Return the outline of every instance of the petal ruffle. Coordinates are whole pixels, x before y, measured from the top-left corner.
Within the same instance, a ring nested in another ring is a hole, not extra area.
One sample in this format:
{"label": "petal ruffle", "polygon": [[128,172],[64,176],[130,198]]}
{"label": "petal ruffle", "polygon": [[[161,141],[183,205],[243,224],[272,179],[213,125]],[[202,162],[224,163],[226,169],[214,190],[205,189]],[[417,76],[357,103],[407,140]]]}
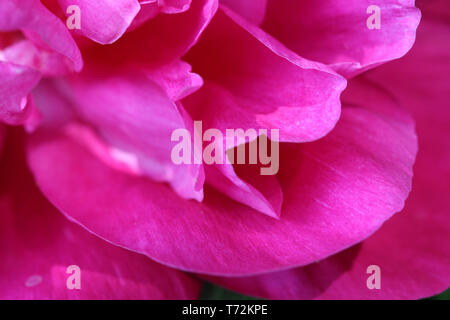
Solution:
{"label": "petal ruffle", "polygon": [[0,4],[0,31],[11,31],[20,30],[32,41],[37,45],[46,49],[50,49],[66,57],[66,63],[71,65],[73,70],[77,71],[81,70],[83,63],[80,52],[76,44],[66,26],[55,16],[38,0],[3,0]]}
{"label": "petal ruffle", "polygon": [[64,12],[70,5],[76,5],[80,8],[81,24],[80,32],[85,36],[101,44],[110,44],[116,41],[122,36],[133,21],[140,9],[139,0],[98,0],[94,1],[86,0],[58,0],[61,7]]}
{"label": "petal ruffle", "polygon": [[[255,6],[266,6],[264,20],[261,24],[261,28],[272,35],[298,54],[306,58],[328,64],[341,74],[350,77],[388,61],[399,58],[408,52],[414,43],[416,30],[420,19],[420,12],[414,5],[414,0],[380,0],[375,3],[369,0],[336,0],[314,1],[282,0],[255,0]],[[380,29],[369,29],[366,24],[373,11],[368,10],[373,4],[380,8],[381,20]],[[243,16],[247,17],[247,6],[244,1],[225,0],[224,3]]]}
{"label": "petal ruffle", "polygon": [[161,14],[139,26],[134,30],[129,32],[118,41],[109,46],[94,45],[88,48],[83,52],[86,59],[91,59],[97,64],[103,64],[107,66],[115,65],[117,66],[131,62],[141,65],[156,65],[160,66],[166,63],[170,63],[181,58],[198,40],[217,10],[218,5],[217,0],[197,0],[192,2],[191,6],[187,11],[177,14]]}
{"label": "petal ruffle", "polygon": [[264,21],[266,14],[267,7],[269,0],[255,0],[251,1],[231,0],[222,0],[221,2],[234,11],[239,14],[250,22],[256,25],[260,25]]}

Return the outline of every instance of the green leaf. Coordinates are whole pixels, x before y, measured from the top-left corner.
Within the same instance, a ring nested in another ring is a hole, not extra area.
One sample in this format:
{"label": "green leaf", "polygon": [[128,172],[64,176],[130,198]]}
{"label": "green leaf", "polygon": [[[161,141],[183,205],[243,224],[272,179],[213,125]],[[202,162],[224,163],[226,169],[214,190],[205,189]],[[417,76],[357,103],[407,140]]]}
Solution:
{"label": "green leaf", "polygon": [[218,286],[216,286],[210,283],[204,282],[200,296],[199,300],[256,300],[256,298],[245,296],[225,289]]}

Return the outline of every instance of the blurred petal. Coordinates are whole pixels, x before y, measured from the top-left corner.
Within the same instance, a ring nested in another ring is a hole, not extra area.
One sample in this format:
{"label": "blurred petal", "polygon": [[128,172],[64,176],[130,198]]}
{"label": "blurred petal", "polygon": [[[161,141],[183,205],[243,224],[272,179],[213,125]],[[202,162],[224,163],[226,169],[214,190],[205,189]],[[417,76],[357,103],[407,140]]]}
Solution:
{"label": "blurred petal", "polygon": [[220,275],[248,275],[274,271],[307,264],[319,260],[353,245],[368,237],[396,212],[400,211],[409,192],[416,149],[416,139],[412,122],[385,93],[374,89],[366,93],[372,98],[363,100],[364,107],[353,106],[345,109],[337,128],[324,139],[304,145],[284,145],[282,149],[279,180],[284,193],[284,203],[280,221],[264,216],[247,207],[228,200],[213,190],[206,188],[204,203],[182,200],[166,186],[147,179],[128,175],[107,167],[73,139],[63,135],[34,134],[29,144],[28,159],[37,182],[44,194],[65,214],[99,236],[119,245],[145,254],[162,263],[195,272]]}
{"label": "blurred petal", "polygon": [[[275,175],[262,176],[260,173],[260,165],[248,164],[248,160],[246,165],[234,165],[229,164],[209,165],[205,165],[206,182],[232,199],[250,207],[273,218],[279,218],[281,213],[281,208],[283,200],[283,193],[280,184]],[[239,170],[239,175],[236,171],[237,167]]]}
{"label": "blurred petal", "polygon": [[24,66],[17,65],[0,61],[0,121],[12,125],[17,125],[25,123],[29,116],[32,109],[28,103],[28,95],[33,88],[38,83],[41,78],[41,74],[37,71]]}
{"label": "blurred petal", "polygon": [[45,76],[58,76],[63,75],[72,71],[70,66],[67,62],[67,58],[56,52],[38,46],[29,40],[23,39],[0,51],[0,55],[3,61],[26,66],[40,71]]}
{"label": "blurred petal", "polygon": [[253,24],[258,25],[263,22],[265,17],[267,8],[268,0],[255,0],[251,1],[231,0],[221,0],[221,2],[245,18],[250,22],[255,23]]}
{"label": "blurred petal", "polygon": [[20,30],[32,41],[37,45],[49,50],[50,49],[62,55],[66,58],[67,64],[70,64],[75,71],[81,70],[83,63],[80,52],[76,44],[64,23],[55,16],[38,0],[2,0],[0,4],[0,31],[9,31]]}
{"label": "blurred petal", "polygon": [[[160,265],[143,256],[112,245],[98,238],[67,220],[54,209],[39,192],[25,166],[21,152],[23,146],[17,138],[17,131],[15,136],[9,136],[5,155],[0,165],[0,261],[0,299],[197,299],[199,292],[199,283],[186,274]],[[66,284],[70,275],[66,271],[70,265],[79,265],[81,272],[81,290],[69,290]]]}
{"label": "blurred petal", "polygon": [[2,151],[5,138],[6,132],[6,127],[4,125],[0,124],[0,156],[2,155]]}
{"label": "blurred petal", "polygon": [[114,42],[122,36],[130,25],[140,9],[139,0],[97,0],[93,1],[89,0],[58,0],[61,7],[64,12],[70,5],[76,5],[80,7],[81,23],[81,27],[80,32],[85,36],[96,42],[103,44],[109,44]]}
{"label": "blurred petal", "polygon": [[[172,145],[171,138],[174,129],[187,128],[184,117],[179,107],[169,99],[164,89],[154,81],[159,80],[158,74],[153,74],[153,80],[146,76],[144,71],[126,70],[117,70],[113,72],[103,72],[99,70],[86,68],[83,72],[72,77],[67,87],[63,88],[71,102],[71,107],[86,126],[73,125],[63,130],[68,130],[70,135],[80,138],[80,142],[88,146],[101,157],[111,163],[112,158],[129,164],[128,168],[136,174],[148,176],[158,181],[168,182],[181,197],[201,201],[203,197],[203,169],[201,165],[175,165],[171,158]],[[166,86],[178,93],[180,87],[164,77]],[[45,110],[49,106],[43,102],[39,107]],[[188,86],[181,80],[186,91]]]}

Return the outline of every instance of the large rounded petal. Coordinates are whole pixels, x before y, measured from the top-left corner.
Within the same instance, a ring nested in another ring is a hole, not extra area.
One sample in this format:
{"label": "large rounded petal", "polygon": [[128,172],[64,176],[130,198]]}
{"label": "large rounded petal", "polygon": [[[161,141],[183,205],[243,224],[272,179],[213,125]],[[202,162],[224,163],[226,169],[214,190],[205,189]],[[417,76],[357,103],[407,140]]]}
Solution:
{"label": "large rounded petal", "polygon": [[[382,0],[375,2],[368,0],[341,0],[309,1],[287,0],[252,0],[253,11],[250,15],[246,1],[224,0],[223,3],[247,18],[254,20],[258,10],[264,11],[265,15],[263,20],[257,19],[262,28],[303,57],[328,64],[343,75],[350,77],[388,61],[401,57],[409,51],[415,41],[415,32],[420,19],[420,12],[414,5],[414,0]],[[380,29],[373,29],[366,26],[372,24],[371,16],[375,14],[379,9],[380,17]]]}
{"label": "large rounded petal", "polygon": [[[143,256],[112,245],[96,237],[63,217],[40,193],[26,167],[23,155],[23,145],[16,134],[9,135],[4,157],[0,165],[0,299],[195,299],[199,295],[200,284],[188,275],[158,264]],[[67,281],[73,271],[68,274],[66,269],[73,265],[79,266],[81,289],[68,290]]]}
{"label": "large rounded petal", "polygon": [[[431,296],[446,290],[450,285],[450,225],[449,221],[450,205],[448,194],[450,190],[450,113],[448,107],[450,96],[450,49],[449,42],[444,40],[450,38],[450,26],[442,22],[428,20],[428,11],[424,11],[424,20],[418,32],[418,40],[412,52],[399,62],[388,64],[367,74],[374,84],[388,86],[395,97],[410,109],[416,120],[419,139],[419,150],[415,167],[413,190],[403,211],[396,215],[371,237],[360,245],[315,264],[282,272],[247,278],[208,278],[212,281],[233,290],[250,295],[268,298],[285,299],[417,299]],[[369,290],[366,285],[367,269],[371,265],[378,265],[381,269],[381,290]],[[445,15],[445,8],[450,14],[450,5],[444,1],[430,1],[426,3],[433,9],[441,5],[438,15]],[[430,17],[436,17],[434,9]]]}
{"label": "large rounded petal", "polygon": [[278,270],[310,263],[326,257],[365,239],[379,228],[383,222],[402,209],[404,201],[409,193],[416,148],[416,139],[412,122],[384,93],[374,89],[364,107],[355,105],[345,109],[342,119],[335,130],[323,140],[302,145],[282,145],[279,180],[284,192],[284,203],[280,221],[264,216],[245,206],[233,202],[211,189],[205,189],[205,201],[201,203],[181,199],[166,186],[143,178],[131,176],[107,167],[81,145],[64,134],[35,133],[30,142],[28,152],[29,164],[40,188],[53,204],[68,216],[96,234],[114,243],[145,254],[158,261],[185,270],[218,275],[246,275]]}

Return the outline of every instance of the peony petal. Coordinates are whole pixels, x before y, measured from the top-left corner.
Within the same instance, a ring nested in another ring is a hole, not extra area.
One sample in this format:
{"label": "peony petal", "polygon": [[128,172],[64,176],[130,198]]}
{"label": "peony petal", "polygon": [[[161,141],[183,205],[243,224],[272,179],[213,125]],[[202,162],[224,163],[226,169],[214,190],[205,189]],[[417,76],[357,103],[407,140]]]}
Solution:
{"label": "peony petal", "polygon": [[36,46],[31,40],[22,39],[0,51],[0,55],[3,61],[26,66],[40,71],[45,76],[58,76],[63,75],[72,71],[70,66],[67,63],[67,58],[56,52]]}
{"label": "peony petal", "polygon": [[106,66],[126,64],[132,62],[138,65],[156,65],[160,66],[181,58],[198,40],[200,36],[214,15],[217,9],[217,0],[197,0],[192,3],[189,9],[185,12],[173,15],[169,15],[165,14],[159,15],[140,26],[112,45],[108,46],[103,46],[95,45],[88,48],[83,52],[86,59],[90,59],[97,64],[102,64]]}
{"label": "peony petal", "polygon": [[[448,216],[450,211],[449,190],[450,172],[449,168],[450,158],[450,113],[447,105],[450,98],[450,69],[449,42],[444,40],[450,37],[450,29],[447,23],[428,21],[428,17],[435,17],[434,12],[428,16],[428,11],[424,10],[424,19],[419,30],[416,45],[409,55],[399,61],[376,69],[366,75],[381,86],[387,86],[400,101],[411,110],[416,119],[419,138],[419,151],[416,162],[412,193],[406,203],[405,209],[387,222],[383,227],[361,245],[347,250],[315,264],[287,271],[246,278],[208,278],[212,281],[228,288],[245,294],[272,299],[418,299],[435,295],[447,289],[450,283],[450,226]],[[368,276],[367,267],[374,264],[381,267],[381,290],[368,290],[366,283]],[[429,1],[421,9],[435,8],[439,1]],[[439,14],[445,13],[443,2]],[[447,9],[450,13],[450,7],[446,1]]]}
{"label": "peony petal", "polygon": [[279,179],[284,193],[284,203],[280,221],[264,216],[247,207],[228,200],[213,190],[206,187],[204,203],[182,200],[166,186],[141,177],[135,177],[108,168],[76,141],[64,135],[47,135],[35,133],[29,143],[28,160],[37,182],[44,194],[65,214],[99,236],[121,246],[143,253],[160,262],[185,270],[218,275],[251,275],[308,264],[342,250],[368,237],[396,212],[400,211],[409,192],[416,149],[416,139],[411,119],[396,108],[396,104],[381,92],[374,89],[364,96],[365,107],[347,107],[336,129],[324,139],[306,145],[282,145]]}
{"label": "peony petal", "polygon": [[191,4],[192,0],[158,0],[158,5],[162,7],[162,12],[170,14],[184,12],[188,10]]}
{"label": "peony petal", "polygon": [[[53,208],[36,188],[24,162],[22,150],[23,146],[17,138],[17,133],[8,137],[6,153],[0,165],[0,261],[0,299],[7,299],[197,299],[200,288],[199,282],[187,275],[160,265],[143,256],[112,245],[92,235],[78,226],[68,221]],[[72,264],[80,267],[81,290],[69,290],[66,284],[70,275],[66,271]]]}
{"label": "peony petal", "polygon": [[[350,77],[388,61],[399,58],[409,51],[415,41],[415,32],[420,19],[420,11],[414,7],[414,0],[382,0],[375,2],[368,0],[336,0],[314,1],[282,0],[267,0],[267,6],[265,20],[261,25],[262,29],[268,32],[298,54],[306,58],[328,64],[346,77]],[[372,14],[367,12],[371,5],[377,5],[381,11],[381,22],[380,29],[369,29],[366,22]],[[233,3],[234,1],[226,0],[225,4],[231,3],[231,8],[245,16],[246,5]],[[265,0],[254,1],[262,6]]]}
{"label": "peony petal", "polygon": [[[78,135],[86,144],[99,149],[101,155],[109,148],[107,159],[111,158],[108,154],[120,159],[126,158],[131,159],[130,167],[135,167],[135,174],[143,174],[159,181],[169,182],[179,195],[184,198],[201,200],[203,196],[202,184],[203,170],[201,165],[175,165],[171,158],[172,145],[170,140],[175,129],[186,128],[185,120],[178,106],[171,101],[163,88],[146,76],[144,71],[120,70],[105,73],[96,69],[86,68],[81,74],[73,76],[66,89],[68,98],[72,98],[73,108],[84,123],[93,128],[95,132],[79,126],[68,128],[71,135]],[[170,85],[170,81],[166,81],[165,85]],[[156,80],[158,75],[153,75]],[[46,109],[46,104],[41,106]]]}
{"label": "peony petal", "polygon": [[267,5],[270,0],[255,0],[251,1],[231,0],[223,0],[220,2],[232,9],[234,11],[242,16],[250,22],[256,25],[260,25],[264,20],[267,13]]}
{"label": "peony petal", "polygon": [[37,71],[24,66],[17,65],[0,61],[0,122],[4,122],[11,125],[18,125],[26,122],[32,108],[29,108],[27,95],[39,81],[42,75]]}
{"label": "peony petal", "polygon": [[66,57],[66,63],[72,67],[76,71],[81,70],[83,64],[80,52],[75,42],[72,38],[66,26],[55,16],[38,0],[2,0],[0,4],[0,31],[12,31],[19,30],[23,31],[25,35],[37,45],[43,47],[48,50],[52,50]]}
{"label": "peony petal", "polygon": [[300,58],[267,35],[258,31],[240,18],[226,10],[221,10],[215,17],[200,42],[185,58],[193,67],[194,71],[202,75],[206,85],[195,94],[188,97],[183,103],[194,119],[203,121],[206,128],[217,128],[224,132],[226,128],[280,129],[280,141],[298,142],[311,141],[324,136],[335,126],[340,114],[340,104],[339,97],[346,85],[346,81],[322,65]]}
{"label": "peony petal", "polygon": [[80,32],[85,36],[101,44],[110,44],[116,41],[123,35],[138,13],[140,9],[139,0],[98,0],[94,1],[88,0],[58,0],[62,10],[66,11],[69,6],[76,5],[80,8],[81,24]]}
{"label": "peony petal", "polygon": [[283,199],[283,193],[280,185],[275,175],[262,176],[260,172],[260,166],[255,164],[239,165],[235,165],[239,170],[239,176],[232,164],[224,164],[220,165],[209,165],[205,166],[206,182],[232,199],[248,206],[273,218],[280,218],[281,210]]}

